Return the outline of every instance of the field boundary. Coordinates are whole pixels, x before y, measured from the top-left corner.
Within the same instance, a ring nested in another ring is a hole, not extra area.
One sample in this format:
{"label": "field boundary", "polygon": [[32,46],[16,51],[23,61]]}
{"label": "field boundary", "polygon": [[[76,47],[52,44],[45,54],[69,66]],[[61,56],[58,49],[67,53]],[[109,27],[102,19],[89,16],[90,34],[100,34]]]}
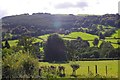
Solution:
{"label": "field boundary", "polygon": [[83,59],[79,59],[79,61],[96,61],[109,60],[120,60],[120,58],[81,58]]}

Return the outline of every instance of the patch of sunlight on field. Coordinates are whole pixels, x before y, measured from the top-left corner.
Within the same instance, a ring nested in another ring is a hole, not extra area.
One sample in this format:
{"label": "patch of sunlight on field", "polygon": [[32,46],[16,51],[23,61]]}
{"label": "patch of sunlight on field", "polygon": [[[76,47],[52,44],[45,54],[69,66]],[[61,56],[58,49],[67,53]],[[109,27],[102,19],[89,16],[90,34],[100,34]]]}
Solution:
{"label": "patch of sunlight on field", "polygon": [[75,40],[75,39],[63,38],[65,40]]}
{"label": "patch of sunlight on field", "polygon": [[71,34],[64,36],[66,37],[70,37],[75,38],[80,37],[84,40],[94,40],[94,38],[100,38],[98,36],[89,34],[88,33],[78,32],[74,32],[70,33]]}
{"label": "patch of sunlight on field", "polygon": [[[97,65],[98,69],[98,73],[99,75],[108,77],[108,78],[112,77],[117,78],[118,76],[118,60],[105,60],[107,61],[103,60],[105,61],[77,61],[76,63],[80,65],[80,67],[77,71],[77,76],[80,77],[81,76],[88,77],[88,65],[90,69],[90,70],[93,75],[94,77],[95,75],[95,65]],[[68,63],[52,63],[44,62],[40,62],[40,64],[38,65],[43,66],[52,66],[50,65],[55,66],[56,66],[56,67],[61,65],[62,66],[66,67],[65,68],[66,77],[70,77],[71,73],[72,75],[72,69],[70,65],[71,63],[72,62]],[[106,67],[105,69],[106,65],[108,69],[107,72],[108,73],[107,76],[106,75]]]}
{"label": "patch of sunlight on field", "polygon": [[118,48],[119,45],[117,44],[113,44],[111,45],[115,48]]}
{"label": "patch of sunlight on field", "polygon": [[111,37],[113,37],[114,39],[114,37],[118,38],[118,34],[120,33],[120,29],[119,29],[115,32],[117,33],[112,34]]}
{"label": "patch of sunlight on field", "polygon": [[[41,39],[47,40],[48,38],[48,36],[52,35],[50,34],[44,34],[46,35],[38,36],[38,38],[43,38]],[[63,34],[59,34],[60,37],[63,37],[65,35]],[[54,33],[53,32],[53,34],[54,34]]]}
{"label": "patch of sunlight on field", "polygon": [[34,43],[38,42],[42,42],[43,40],[36,38],[35,37],[35,42]]}
{"label": "patch of sunlight on field", "polygon": [[[88,41],[90,45],[90,47],[91,47],[95,46],[93,45],[93,41]],[[98,47],[101,45],[102,41],[99,41]]]}
{"label": "patch of sunlight on field", "polygon": [[118,40],[116,39],[107,39],[104,41],[112,42],[112,46],[115,48],[118,48],[118,44],[113,44],[113,43],[117,43]]}
{"label": "patch of sunlight on field", "polygon": [[43,47],[40,47],[40,51],[43,52],[44,52],[44,51]]}
{"label": "patch of sunlight on field", "polygon": [[[16,46],[18,41],[19,40],[10,40],[8,41],[10,45],[11,46]],[[5,44],[5,41],[2,41],[3,45]]]}
{"label": "patch of sunlight on field", "polygon": [[[11,47],[12,46],[16,46],[18,42],[18,40],[8,40],[8,41]],[[43,41],[41,39],[35,38],[35,42],[32,43],[41,42]],[[3,45],[5,44],[5,41],[2,41]]]}
{"label": "patch of sunlight on field", "polygon": [[50,34],[44,34],[46,35],[38,36],[38,38],[47,39]]}

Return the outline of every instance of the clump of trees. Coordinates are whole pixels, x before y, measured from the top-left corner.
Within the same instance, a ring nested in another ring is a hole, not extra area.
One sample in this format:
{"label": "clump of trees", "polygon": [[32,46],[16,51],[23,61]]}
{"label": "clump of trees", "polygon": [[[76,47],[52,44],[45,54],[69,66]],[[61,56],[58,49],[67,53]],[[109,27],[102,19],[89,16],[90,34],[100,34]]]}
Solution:
{"label": "clump of trees", "polygon": [[78,61],[80,57],[79,57],[82,52],[84,52],[84,50],[90,46],[89,42],[87,41],[82,40],[81,36],[80,38],[79,36],[76,40],[66,41],[65,40],[66,46],[67,51],[66,49],[67,55],[67,59],[70,60],[77,60],[78,58]]}
{"label": "clump of trees", "polygon": [[85,58],[118,58],[118,56],[117,49],[114,49],[114,48],[111,44],[110,42],[107,42],[103,40],[103,41],[98,48],[99,40],[100,39],[96,38],[94,39],[93,44],[95,46],[91,47],[90,46],[90,45],[88,41],[83,40],[81,39],[83,38],[79,37],[75,40],[63,40],[56,34],[52,34],[54,35],[49,36],[44,49],[45,51],[45,60],[50,61],[66,61],[66,60],[70,61],[74,61],[79,60]]}
{"label": "clump of trees", "polygon": [[[100,46],[100,52],[101,52],[100,56],[105,58],[109,58],[109,55],[110,51],[114,49],[114,47],[110,44],[112,43],[103,41]],[[113,54],[114,54],[114,53],[113,52]]]}
{"label": "clump of trees", "polygon": [[54,61],[61,61],[59,62],[64,61],[66,61],[66,55],[65,51],[66,49],[63,39],[56,34],[51,35],[49,36],[44,48],[45,52],[45,60],[47,61],[51,61],[49,62]]}
{"label": "clump of trees", "polygon": [[34,47],[33,45],[32,47],[33,43],[33,39],[29,37],[24,37],[22,38],[18,41],[18,45],[16,46],[11,46],[10,48],[10,46],[7,40],[6,39],[5,46],[2,50],[2,77],[5,78],[25,78],[36,77],[34,76],[38,75],[38,69],[39,65],[38,60],[36,57],[37,56],[32,54],[32,53],[34,50],[33,51]]}

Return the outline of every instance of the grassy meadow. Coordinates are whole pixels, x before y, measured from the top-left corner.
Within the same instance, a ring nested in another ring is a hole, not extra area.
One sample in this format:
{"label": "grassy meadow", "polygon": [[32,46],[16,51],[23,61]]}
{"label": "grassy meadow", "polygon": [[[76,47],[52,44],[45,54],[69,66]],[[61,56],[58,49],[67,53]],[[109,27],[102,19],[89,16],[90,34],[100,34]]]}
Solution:
{"label": "grassy meadow", "polygon": [[[75,63],[79,64],[81,66],[77,69],[76,73],[78,74],[76,74],[79,78],[83,78],[90,77],[90,78],[95,77],[96,73],[95,72],[95,65],[97,65],[98,69],[97,70],[99,71],[97,71],[99,75],[100,76],[110,78],[117,78],[118,76],[118,60],[105,60],[107,61],[104,60],[102,61],[76,61]],[[72,69],[70,65],[71,64],[74,62],[64,63],[52,63],[44,62],[40,62],[39,65],[42,66],[57,66],[55,67],[60,66],[64,66],[65,67],[65,71],[66,77],[68,77],[69,78],[72,73]],[[88,65],[90,69],[89,75],[88,72]],[[106,72],[106,65],[107,67],[107,75]]]}

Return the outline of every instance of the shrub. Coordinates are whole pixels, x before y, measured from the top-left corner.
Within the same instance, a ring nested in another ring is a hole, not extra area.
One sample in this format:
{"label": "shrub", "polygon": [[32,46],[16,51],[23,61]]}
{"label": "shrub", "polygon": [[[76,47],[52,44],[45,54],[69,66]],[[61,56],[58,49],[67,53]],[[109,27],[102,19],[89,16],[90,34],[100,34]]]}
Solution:
{"label": "shrub", "polygon": [[81,66],[78,64],[74,63],[70,65],[72,67],[73,71],[71,76],[77,77],[76,76],[76,70]]}
{"label": "shrub", "polygon": [[36,59],[32,56],[28,54],[22,53],[18,53],[16,54],[8,55],[10,54],[6,55],[7,56],[3,58],[2,68],[4,69],[2,70],[3,76],[2,74],[3,78],[11,78],[9,77],[14,78],[21,77],[22,78],[26,76],[29,77],[36,77],[34,76],[38,74],[38,64],[39,64],[37,59]]}

